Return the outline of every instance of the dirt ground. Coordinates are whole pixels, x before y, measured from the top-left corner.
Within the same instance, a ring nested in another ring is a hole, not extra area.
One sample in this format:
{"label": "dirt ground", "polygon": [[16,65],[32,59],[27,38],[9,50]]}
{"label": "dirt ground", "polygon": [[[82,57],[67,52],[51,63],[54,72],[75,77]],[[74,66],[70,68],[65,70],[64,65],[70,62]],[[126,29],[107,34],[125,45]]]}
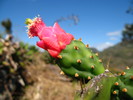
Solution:
{"label": "dirt ground", "polygon": [[27,69],[29,71],[27,71],[30,76],[29,81],[32,80],[34,81],[33,84],[27,87],[26,87],[24,96],[20,99],[23,100],[73,100],[74,98],[75,91],[80,89],[79,83],[73,81],[73,83],[69,77],[68,79],[65,75],[61,75],[60,72],[61,71],[58,66],[54,65],[46,64],[40,60],[39,60],[35,62],[37,63],[36,64],[28,66]]}

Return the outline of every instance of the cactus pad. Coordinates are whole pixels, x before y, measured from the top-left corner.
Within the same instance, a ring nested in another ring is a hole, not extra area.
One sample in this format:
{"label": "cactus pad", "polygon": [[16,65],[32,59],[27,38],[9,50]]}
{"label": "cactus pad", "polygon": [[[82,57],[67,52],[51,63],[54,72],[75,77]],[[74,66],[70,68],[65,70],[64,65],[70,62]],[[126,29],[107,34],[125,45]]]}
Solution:
{"label": "cactus pad", "polygon": [[112,98],[115,98],[115,100],[120,100],[118,99],[123,100],[133,100],[133,68],[131,69],[127,68],[129,69],[127,69],[121,73],[122,74],[118,76],[118,80],[115,82],[113,87],[112,88]]}
{"label": "cactus pad", "polygon": [[90,79],[96,75],[98,75],[104,72],[104,68],[102,62],[101,58],[100,60],[97,53],[96,54],[92,53],[90,48],[88,48],[88,45],[83,44],[82,41],[78,40],[73,40],[69,45],[68,44],[64,50],[62,50],[62,51],[58,56],[57,62],[62,71],[69,76],[73,77],[80,78]]}

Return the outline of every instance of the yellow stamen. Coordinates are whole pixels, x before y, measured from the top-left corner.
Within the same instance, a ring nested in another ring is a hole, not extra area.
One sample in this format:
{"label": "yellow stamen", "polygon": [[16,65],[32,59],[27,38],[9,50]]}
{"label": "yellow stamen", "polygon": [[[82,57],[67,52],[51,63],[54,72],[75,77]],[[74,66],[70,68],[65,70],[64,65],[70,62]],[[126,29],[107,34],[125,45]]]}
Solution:
{"label": "yellow stamen", "polygon": [[33,21],[31,19],[27,18],[25,22],[25,24],[27,24],[28,25],[33,23]]}

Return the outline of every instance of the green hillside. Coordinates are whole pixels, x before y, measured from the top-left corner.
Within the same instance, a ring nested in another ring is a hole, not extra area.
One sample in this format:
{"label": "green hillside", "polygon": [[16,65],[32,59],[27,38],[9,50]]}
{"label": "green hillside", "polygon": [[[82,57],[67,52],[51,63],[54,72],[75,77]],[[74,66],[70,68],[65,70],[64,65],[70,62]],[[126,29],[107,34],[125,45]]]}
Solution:
{"label": "green hillside", "polygon": [[133,42],[131,41],[129,42],[123,42],[119,43],[116,45],[112,47],[106,49],[102,52],[100,52],[100,56],[103,60],[105,67],[109,66],[109,68],[114,70],[114,69],[118,71],[120,71],[120,70],[125,68],[127,66],[132,67],[133,65]]}

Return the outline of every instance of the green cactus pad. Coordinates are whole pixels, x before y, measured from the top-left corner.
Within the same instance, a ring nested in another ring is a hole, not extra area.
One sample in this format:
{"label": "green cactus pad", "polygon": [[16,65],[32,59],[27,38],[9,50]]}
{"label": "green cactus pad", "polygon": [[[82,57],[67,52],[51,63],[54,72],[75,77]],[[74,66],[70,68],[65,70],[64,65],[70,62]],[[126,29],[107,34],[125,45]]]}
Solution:
{"label": "green cactus pad", "polygon": [[73,40],[69,45],[68,44],[64,50],[62,50],[62,51],[58,57],[57,62],[57,63],[63,72],[67,75],[72,77],[81,78],[90,79],[96,75],[98,75],[104,72],[104,68],[102,62],[101,58],[100,60],[97,54],[92,53],[90,48],[89,48],[84,44],[80,41],[78,40]]}
{"label": "green cactus pad", "polygon": [[[133,100],[133,68],[131,69],[127,69],[121,73],[122,74],[118,76],[118,80],[114,83],[114,85],[112,88],[112,93],[115,91],[117,91],[117,93],[116,94],[112,94],[112,95],[113,96],[111,97],[116,99],[114,100],[118,100],[115,98],[118,98],[121,100]],[[117,81],[117,84],[115,84],[116,83]]]}
{"label": "green cactus pad", "polygon": [[116,81],[117,77],[116,77],[111,73],[108,71],[95,77],[87,83],[85,88],[82,94],[79,92],[76,93],[75,98],[74,100],[110,100],[111,92],[111,88],[113,83]]}

